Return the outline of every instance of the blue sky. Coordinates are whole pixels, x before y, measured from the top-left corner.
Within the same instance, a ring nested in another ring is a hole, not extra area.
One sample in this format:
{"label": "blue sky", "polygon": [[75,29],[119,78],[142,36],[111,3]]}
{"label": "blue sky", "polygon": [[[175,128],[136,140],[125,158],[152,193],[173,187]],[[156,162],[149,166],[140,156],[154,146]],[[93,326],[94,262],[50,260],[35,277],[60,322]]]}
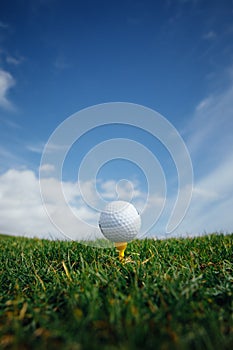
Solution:
{"label": "blue sky", "polygon": [[[44,145],[56,127],[71,115],[92,105],[111,102],[130,102],[156,110],[171,122],[184,139],[192,159],[194,175],[193,198],[188,212],[175,234],[193,234],[219,230],[232,231],[233,225],[231,210],[233,189],[233,140],[232,136],[233,118],[233,1],[170,0],[146,1],[114,1],[2,0],[0,4],[0,199],[0,232],[45,235],[49,232],[56,235],[56,230],[47,219],[40,198],[38,180],[40,161]],[[177,184],[176,169],[168,152],[160,142],[143,131],[123,126],[106,126],[91,131],[72,147],[64,164],[63,183],[74,211],[81,212],[86,220],[95,221],[97,216],[90,211],[81,200],[76,185],[78,167],[85,154],[101,141],[117,137],[131,138],[149,148],[157,157],[166,176],[168,204],[160,220],[150,233],[164,235],[164,226],[175,199],[175,188]],[[147,187],[145,177],[140,170],[128,162],[116,160],[104,166],[98,174],[98,189],[105,198],[112,199],[116,183],[122,178],[127,178],[135,184],[136,204],[145,201]],[[89,182],[84,180],[84,186],[91,194],[96,178]],[[50,193],[50,199],[57,210],[57,197]],[[50,189],[57,180],[50,175]],[[80,225],[80,232],[86,229]],[[127,187],[122,189],[127,195]]]}

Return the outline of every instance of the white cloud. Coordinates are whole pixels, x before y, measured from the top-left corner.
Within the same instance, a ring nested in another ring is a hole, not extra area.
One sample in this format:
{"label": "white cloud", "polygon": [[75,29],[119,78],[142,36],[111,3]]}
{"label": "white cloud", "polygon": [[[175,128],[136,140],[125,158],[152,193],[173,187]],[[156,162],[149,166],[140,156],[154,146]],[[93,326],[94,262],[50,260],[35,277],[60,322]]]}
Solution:
{"label": "white cloud", "polygon": [[0,147],[0,157],[7,158],[13,158],[14,156],[10,151],[5,148],[1,146]]}
{"label": "white cloud", "polygon": [[212,97],[208,97],[206,98],[199,103],[196,108],[197,113],[198,112],[202,110],[203,110],[209,106],[212,101]]}
{"label": "white cloud", "polygon": [[51,141],[47,146],[45,143],[41,142],[40,143],[30,144],[26,146],[27,150],[32,151],[30,152],[41,154],[46,146],[46,153],[54,153],[54,154],[58,152],[63,151],[67,149],[67,145],[52,144]]}
{"label": "white cloud", "polygon": [[6,29],[7,27],[8,29],[8,24],[1,21],[0,22],[0,28]]}
{"label": "white cloud", "polygon": [[103,182],[100,184],[100,188],[103,196],[103,198],[108,199],[116,199],[117,195],[116,187],[117,183],[115,180],[110,180]]}
{"label": "white cloud", "polygon": [[186,131],[188,135],[184,135],[188,141],[187,143],[193,159],[196,155],[203,158],[205,155],[207,159],[215,151],[216,164],[221,163],[221,158],[225,158],[229,151],[229,149],[233,147],[232,135],[233,121],[232,115],[233,105],[233,80],[229,87],[224,92],[213,94],[200,102],[196,108],[193,117],[187,127]]}
{"label": "white cloud", "polygon": [[40,168],[40,172],[49,174],[53,172],[54,172],[55,168],[54,165],[50,164],[43,164]]}
{"label": "white cloud", "polygon": [[[232,112],[233,108],[233,82],[226,90],[220,94],[215,93],[200,102],[194,112],[193,117],[187,128],[188,132],[184,135],[194,163],[195,180],[192,200],[190,207],[181,224],[173,234],[182,235],[188,233],[192,235],[223,230],[233,231],[232,211],[233,203],[233,140],[232,136],[233,124]],[[11,169],[0,176],[0,232],[19,234],[45,236],[50,234],[59,237],[59,230],[52,225],[44,209],[40,194],[38,179],[32,170],[17,170]],[[53,176],[53,164],[44,164],[40,172],[51,177],[43,178],[44,190],[46,194],[46,206],[58,225],[67,228],[76,239],[95,237],[100,233],[97,228],[98,212],[90,208],[81,197],[80,189],[77,183],[65,180],[62,184],[62,189],[69,207],[64,202],[61,189],[61,183]],[[96,195],[96,186],[103,198],[109,200],[117,198],[117,190],[121,198],[127,200],[132,188],[128,182],[120,182],[118,188],[116,180],[101,181],[100,179],[97,183],[93,179],[80,182],[82,192],[84,193],[88,203],[98,207],[100,198]],[[154,228],[154,233],[164,233],[168,218],[176,198],[169,196],[163,215]],[[146,200],[146,193],[141,191],[137,182],[132,181],[134,189],[133,196],[135,205],[142,210]],[[148,206],[153,209],[150,215],[158,214],[165,198],[154,194],[149,199]],[[0,155],[6,157],[11,156],[4,148],[0,149]],[[65,146],[52,145],[51,152],[56,151]]]}
{"label": "white cloud", "polygon": [[35,175],[30,171],[18,171],[12,169],[0,176],[0,232],[16,234],[36,234],[38,231],[42,233],[47,225],[51,226],[43,210],[40,198],[39,189]]}
{"label": "white cloud", "polygon": [[0,173],[2,173],[11,167],[14,166],[21,169],[25,167],[24,166],[25,159],[24,159],[20,156],[17,155],[13,150],[9,150],[9,149],[5,147],[0,145],[0,165],[1,163],[0,169]]}
{"label": "white cloud", "polygon": [[192,121],[190,122],[187,140],[188,147],[191,152],[191,156],[194,163],[195,183],[194,185],[193,196],[189,210],[177,232],[181,232],[198,233],[219,231],[224,230],[229,232],[233,231],[232,211],[233,203],[233,140],[232,136],[233,124],[232,112],[233,108],[233,80],[228,88],[219,94],[215,94],[203,100],[196,108]]}
{"label": "white cloud", "polygon": [[13,109],[13,105],[12,104],[7,97],[7,94],[10,88],[11,88],[15,85],[15,81],[11,74],[8,72],[4,70],[0,69],[0,107],[2,107],[6,109]]}
{"label": "white cloud", "polygon": [[8,117],[8,119],[0,118],[1,122],[2,122],[8,127],[12,129],[20,129],[22,128],[21,125],[20,125],[14,121],[9,119]]}
{"label": "white cloud", "polygon": [[55,68],[59,70],[63,70],[71,67],[71,65],[63,55],[59,55],[55,60],[54,64]]}
{"label": "white cloud", "polygon": [[136,180],[132,180],[123,179],[119,181],[114,180],[110,180],[103,182],[100,183],[101,195],[102,193],[103,198],[110,200],[114,200],[118,199],[121,200],[130,201],[133,197],[135,201],[137,198],[141,198],[145,195],[144,194],[139,188],[139,184]]}
{"label": "white cloud", "polygon": [[194,193],[190,208],[181,225],[176,232],[199,234],[206,232],[213,232],[220,231],[233,232],[232,210],[233,204],[233,153],[231,158],[227,160],[213,172],[204,177],[199,181],[197,183],[194,189]]}
{"label": "white cloud", "polygon": [[231,149],[228,156],[224,160],[220,160],[219,164],[216,166],[214,170],[207,174],[198,181],[195,187],[196,189],[194,193],[198,199],[201,197],[205,199],[206,201],[211,200],[219,200],[226,199],[229,195],[233,194],[233,150]]}
{"label": "white cloud", "polygon": [[[79,187],[76,183],[68,181],[61,182],[54,177],[44,178],[40,179],[43,190],[43,198],[46,202],[44,207],[40,191],[39,180],[33,171],[25,169],[21,170],[11,169],[0,175],[0,232],[18,235],[45,237],[63,238],[68,237],[74,239],[86,239],[103,238],[98,228],[98,222],[100,206],[100,198],[96,197],[94,180],[82,181]],[[110,183],[114,184],[114,181],[106,182],[101,181],[101,186],[105,189],[104,193],[109,199],[112,192],[112,187]],[[146,195],[138,190],[135,202],[136,207],[142,205]],[[87,202],[83,199],[79,189],[89,198]],[[92,209],[89,205],[94,203],[99,210]],[[51,169],[49,163],[44,170]],[[46,212],[46,211],[49,212],[50,220]],[[51,221],[56,225],[58,226],[54,226]]]}
{"label": "white cloud", "polygon": [[207,40],[211,40],[215,39],[217,35],[216,34],[215,32],[211,30],[211,31],[208,32],[203,35],[203,39]]}
{"label": "white cloud", "polygon": [[199,185],[201,184],[197,185],[193,189],[193,198],[197,198],[198,200],[202,199],[201,200],[205,199],[204,200],[218,199],[218,195],[214,189],[212,189],[202,188],[204,187]]}
{"label": "white cloud", "polygon": [[38,143],[33,145],[28,145],[26,146],[27,150],[32,151],[30,152],[41,154],[43,152],[44,144],[40,143],[39,145]]}
{"label": "white cloud", "polygon": [[11,65],[17,66],[21,64],[24,60],[24,58],[22,57],[16,57],[9,55],[7,55],[6,58],[6,62]]}
{"label": "white cloud", "polygon": [[[49,237],[50,233],[54,237],[66,237],[63,235],[59,234],[59,230],[51,223],[46,212],[42,202],[39,185],[39,181],[33,171],[29,170],[20,170],[11,169],[0,176],[0,232],[19,235],[45,237]],[[83,220],[88,220],[92,223],[97,217],[96,213],[84,206],[80,198],[76,184],[69,182],[64,182],[62,186],[72,210],[70,210],[57,190],[60,186],[60,182],[52,177],[47,179],[43,179],[46,191],[46,205],[54,214],[56,219],[56,223],[60,223],[65,222],[70,228],[70,232],[76,232],[76,238],[85,239],[94,233],[93,228],[89,227],[89,231],[87,224]],[[75,198],[78,204],[73,208],[71,203]],[[78,219],[71,213],[75,212],[80,219]]]}

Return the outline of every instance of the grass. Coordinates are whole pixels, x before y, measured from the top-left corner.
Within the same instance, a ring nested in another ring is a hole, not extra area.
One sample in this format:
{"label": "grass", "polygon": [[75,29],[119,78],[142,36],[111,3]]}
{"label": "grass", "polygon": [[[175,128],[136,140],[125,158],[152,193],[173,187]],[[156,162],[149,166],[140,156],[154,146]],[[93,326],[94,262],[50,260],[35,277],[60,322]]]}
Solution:
{"label": "grass", "polygon": [[51,241],[21,238],[2,237],[0,245],[0,349],[50,349],[81,350],[104,349],[108,350],[145,349],[185,349],[229,350],[233,348],[232,296],[232,247],[233,235],[223,235],[219,234],[189,239],[150,240],[134,241],[127,246],[125,262],[119,262],[115,249],[101,249],[85,246],[76,242]]}

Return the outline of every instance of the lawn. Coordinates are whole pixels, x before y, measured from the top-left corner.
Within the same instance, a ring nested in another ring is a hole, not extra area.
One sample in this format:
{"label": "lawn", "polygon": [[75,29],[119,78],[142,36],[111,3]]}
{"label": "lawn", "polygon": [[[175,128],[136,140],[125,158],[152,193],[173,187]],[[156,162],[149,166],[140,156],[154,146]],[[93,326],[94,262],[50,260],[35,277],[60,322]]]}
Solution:
{"label": "lawn", "polygon": [[212,234],[201,237],[181,239],[153,240],[148,239],[134,241],[128,244],[124,261],[119,261],[115,249],[98,249],[75,242],[52,241],[2,236],[0,243],[0,349],[50,349],[81,350],[104,349],[108,350],[145,349],[175,349],[180,350],[193,349],[222,350],[233,349],[233,311],[232,306],[233,268],[233,235]]}

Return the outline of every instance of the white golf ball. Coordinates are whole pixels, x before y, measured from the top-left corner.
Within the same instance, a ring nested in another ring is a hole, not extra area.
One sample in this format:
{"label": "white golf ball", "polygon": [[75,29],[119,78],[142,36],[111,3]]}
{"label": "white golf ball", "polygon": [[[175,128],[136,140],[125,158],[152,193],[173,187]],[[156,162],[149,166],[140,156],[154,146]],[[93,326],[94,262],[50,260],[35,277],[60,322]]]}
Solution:
{"label": "white golf ball", "polygon": [[141,219],[139,214],[136,209],[132,204],[125,201],[114,201],[109,203],[101,213],[99,221],[99,226],[101,231],[106,238],[113,242],[128,242],[135,238],[139,232],[141,225]]}

